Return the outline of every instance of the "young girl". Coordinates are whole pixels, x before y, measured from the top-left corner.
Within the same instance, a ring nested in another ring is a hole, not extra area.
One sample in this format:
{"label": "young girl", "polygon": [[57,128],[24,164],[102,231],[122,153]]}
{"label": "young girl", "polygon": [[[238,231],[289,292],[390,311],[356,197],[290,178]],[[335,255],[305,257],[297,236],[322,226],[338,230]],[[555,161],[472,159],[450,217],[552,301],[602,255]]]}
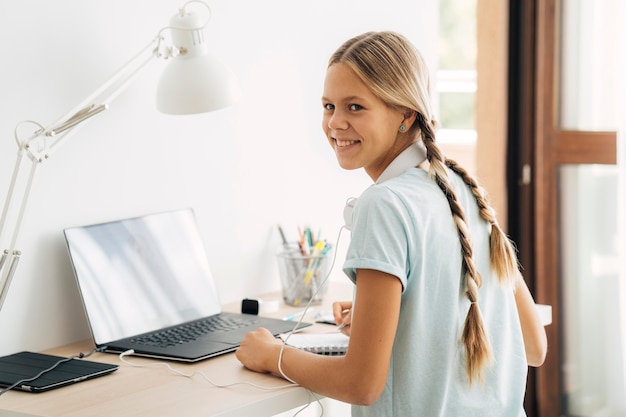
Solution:
{"label": "young girl", "polygon": [[327,69],[323,97],[323,129],[342,169],[363,168],[374,182],[355,203],[350,224],[352,236],[343,270],[356,285],[355,301],[337,302],[333,307],[336,322],[347,324],[343,331],[351,336],[346,356],[328,357],[285,347],[263,328],[249,334],[235,355],[249,370],[279,374],[321,395],[353,404],[352,416],[498,416],[524,416],[523,403],[528,365],[541,366],[547,352],[546,336],[531,295],[519,272],[514,249],[501,229],[481,187],[463,168],[444,156],[435,141],[435,123],[429,99],[429,80],[426,66],[419,52],[402,36],[393,32],[367,33],[347,41],[332,55]]}

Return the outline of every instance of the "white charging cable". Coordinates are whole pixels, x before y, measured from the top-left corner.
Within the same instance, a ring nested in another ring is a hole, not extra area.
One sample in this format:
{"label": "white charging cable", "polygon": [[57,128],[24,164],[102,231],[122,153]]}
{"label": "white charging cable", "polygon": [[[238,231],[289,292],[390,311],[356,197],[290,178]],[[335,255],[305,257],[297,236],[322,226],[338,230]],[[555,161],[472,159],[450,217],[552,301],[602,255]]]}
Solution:
{"label": "white charging cable", "polygon": [[245,381],[239,381],[223,384],[218,383],[209,378],[203,371],[195,371],[191,373],[187,373],[179,370],[164,362],[139,363],[130,361],[125,357],[135,354],[134,350],[131,349],[123,352],[119,356],[120,360],[125,364],[130,366],[142,368],[150,368],[163,367],[172,373],[183,377],[190,378],[199,375],[205,379],[209,384],[217,388],[226,388],[238,385],[247,385],[258,389],[270,391],[275,390],[280,390],[293,387],[298,385],[293,383],[272,387],[260,385]]}
{"label": "white charging cable", "polygon": [[302,314],[290,333],[282,340],[283,342],[279,355],[278,362],[278,369],[282,377],[293,384],[298,384],[294,380],[288,377],[284,372],[282,368],[282,359],[285,347],[290,336],[297,331],[308,311],[312,302],[319,291],[325,285],[333,270],[336,260],[337,254],[337,250],[342,232],[346,227],[345,225],[340,228],[338,233],[333,256],[329,270],[321,283],[317,288],[306,305]]}

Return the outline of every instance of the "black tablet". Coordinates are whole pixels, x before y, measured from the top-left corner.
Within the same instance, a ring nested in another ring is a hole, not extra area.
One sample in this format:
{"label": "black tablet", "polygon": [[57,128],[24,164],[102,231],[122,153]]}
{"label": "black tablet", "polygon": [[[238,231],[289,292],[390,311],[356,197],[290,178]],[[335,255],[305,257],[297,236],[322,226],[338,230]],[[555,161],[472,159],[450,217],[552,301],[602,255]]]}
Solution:
{"label": "black tablet", "polygon": [[[96,377],[109,374],[118,369],[118,365],[97,362],[80,359],[70,359],[58,356],[24,351],[14,354],[0,357],[0,387],[9,387],[20,381],[13,389],[36,393],[46,391],[79,382]],[[63,361],[52,370],[45,372],[37,377],[41,372],[52,367],[61,361]]]}

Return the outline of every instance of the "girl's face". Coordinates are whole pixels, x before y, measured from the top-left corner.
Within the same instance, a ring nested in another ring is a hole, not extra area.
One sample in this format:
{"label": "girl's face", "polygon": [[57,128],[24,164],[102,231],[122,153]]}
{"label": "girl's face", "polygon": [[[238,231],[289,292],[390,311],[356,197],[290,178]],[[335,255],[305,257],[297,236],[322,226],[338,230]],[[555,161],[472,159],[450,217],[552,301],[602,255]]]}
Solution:
{"label": "girl's face", "polygon": [[[330,66],[327,70],[322,101],[324,112],[322,126],[329,142],[335,153],[340,166],[345,169],[355,169],[363,167],[370,177],[375,181],[394,158],[408,146],[410,141],[406,134],[400,133],[400,127],[405,119],[405,115],[401,110],[390,107],[375,95],[370,90],[346,64],[338,63]],[[411,126],[405,122],[406,131]]]}

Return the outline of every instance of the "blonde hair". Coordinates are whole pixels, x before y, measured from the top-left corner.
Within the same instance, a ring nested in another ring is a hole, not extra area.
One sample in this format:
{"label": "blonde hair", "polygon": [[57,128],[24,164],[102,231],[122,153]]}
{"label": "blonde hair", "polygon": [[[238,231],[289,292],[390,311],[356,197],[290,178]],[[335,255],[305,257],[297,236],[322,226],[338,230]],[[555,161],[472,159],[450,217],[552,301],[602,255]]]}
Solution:
{"label": "blonde hair", "polygon": [[458,200],[447,169],[458,174],[471,191],[478,205],[480,216],[490,224],[490,265],[501,283],[512,283],[519,272],[516,252],[511,242],[498,224],[494,210],[489,204],[486,194],[471,175],[454,161],[445,157],[436,143],[435,136],[436,125],[430,102],[430,84],[427,66],[419,51],[402,35],[392,32],[369,32],[348,40],[331,56],[328,67],[339,62],[349,66],[371,91],[391,107],[416,111],[417,117],[410,130],[415,141],[421,137],[427,151],[427,157],[430,164],[429,175],[436,183],[447,198],[458,232],[462,253],[466,289],[465,293],[470,305],[465,321],[462,336],[466,354],[466,370],[470,384],[475,380],[483,381],[484,369],[491,363],[493,356],[491,346],[483,321],[478,302],[478,290],[482,284],[482,279],[474,264],[473,249],[464,211]]}

